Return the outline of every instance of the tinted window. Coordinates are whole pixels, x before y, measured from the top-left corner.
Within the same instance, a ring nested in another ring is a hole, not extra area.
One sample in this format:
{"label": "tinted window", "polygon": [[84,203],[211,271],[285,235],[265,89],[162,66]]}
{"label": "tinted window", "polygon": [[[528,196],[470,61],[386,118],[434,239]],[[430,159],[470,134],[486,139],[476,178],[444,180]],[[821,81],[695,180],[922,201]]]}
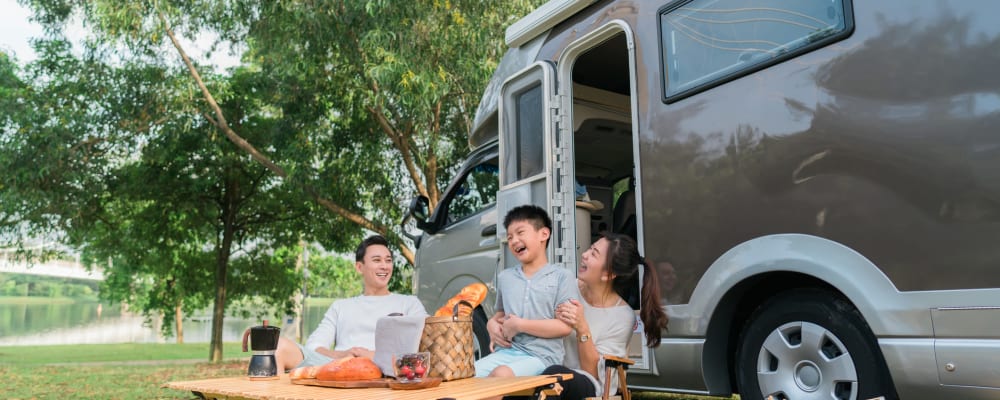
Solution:
{"label": "tinted window", "polygon": [[477,166],[467,173],[451,199],[447,209],[448,224],[456,222],[485,209],[496,201],[496,195],[499,185],[499,170],[494,159]]}
{"label": "tinted window", "polygon": [[849,29],[843,0],[695,0],[664,10],[660,15],[662,51],[665,80],[665,98],[669,100],[732,77],[777,60],[815,48],[836,39]]}
{"label": "tinted window", "polygon": [[508,167],[515,167],[507,170],[514,172],[507,175],[510,183],[541,173],[544,169],[543,146],[543,116],[542,89],[541,85],[535,85],[515,96],[516,120],[515,143],[507,148],[516,149],[515,154],[507,154],[507,157],[516,157],[515,159],[508,158]]}

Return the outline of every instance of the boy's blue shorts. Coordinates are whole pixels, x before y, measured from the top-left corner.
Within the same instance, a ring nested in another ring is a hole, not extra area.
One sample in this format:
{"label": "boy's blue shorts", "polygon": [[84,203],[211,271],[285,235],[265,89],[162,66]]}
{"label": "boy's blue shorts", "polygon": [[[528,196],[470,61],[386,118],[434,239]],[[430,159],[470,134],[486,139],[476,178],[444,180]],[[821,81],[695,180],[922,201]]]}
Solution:
{"label": "boy's blue shorts", "polygon": [[486,377],[497,367],[502,365],[511,368],[516,376],[532,376],[539,375],[547,366],[538,358],[518,349],[510,348],[502,348],[475,362],[476,377]]}

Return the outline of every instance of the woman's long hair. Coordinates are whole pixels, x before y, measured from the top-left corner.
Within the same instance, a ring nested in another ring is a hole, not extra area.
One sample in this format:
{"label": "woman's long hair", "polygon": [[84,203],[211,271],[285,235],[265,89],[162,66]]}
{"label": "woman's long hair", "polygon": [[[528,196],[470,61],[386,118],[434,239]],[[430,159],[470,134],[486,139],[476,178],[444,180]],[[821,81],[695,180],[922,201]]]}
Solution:
{"label": "woman's long hair", "polygon": [[636,242],[629,236],[622,234],[605,232],[600,235],[609,242],[606,270],[613,274],[612,288],[618,295],[627,300],[635,294],[638,284],[639,266],[644,266],[642,288],[640,296],[640,318],[643,323],[648,347],[657,347],[661,341],[662,331],[666,329],[668,321],[668,317],[664,312],[660,302],[660,290],[656,272],[645,261],[638,253]]}

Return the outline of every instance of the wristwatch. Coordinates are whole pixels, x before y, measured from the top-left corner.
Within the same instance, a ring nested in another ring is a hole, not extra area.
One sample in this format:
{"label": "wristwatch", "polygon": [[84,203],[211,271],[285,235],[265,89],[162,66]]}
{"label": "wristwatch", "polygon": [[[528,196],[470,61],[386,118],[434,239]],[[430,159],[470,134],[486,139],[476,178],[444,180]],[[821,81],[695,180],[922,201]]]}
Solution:
{"label": "wristwatch", "polygon": [[579,343],[580,342],[586,342],[590,340],[592,338],[591,337],[589,333],[585,333],[578,336]]}

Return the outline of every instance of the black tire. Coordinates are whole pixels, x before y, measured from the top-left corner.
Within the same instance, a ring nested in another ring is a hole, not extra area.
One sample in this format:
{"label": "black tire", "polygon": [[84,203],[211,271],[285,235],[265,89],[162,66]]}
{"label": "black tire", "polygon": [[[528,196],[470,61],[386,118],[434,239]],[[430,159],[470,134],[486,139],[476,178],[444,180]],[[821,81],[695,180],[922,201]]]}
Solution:
{"label": "black tire", "polygon": [[772,394],[775,399],[810,399],[815,398],[853,400],[868,399],[884,395],[886,399],[898,399],[883,357],[869,327],[857,309],[846,300],[828,291],[817,289],[797,289],[778,294],[757,308],[743,327],[736,356],[735,374],[741,400],[761,400]]}
{"label": "black tire", "polygon": [[491,353],[489,347],[490,341],[487,329],[487,323],[488,319],[481,307],[477,307],[473,313],[473,331],[476,339],[475,343],[478,347],[475,349],[476,359],[477,360]]}

